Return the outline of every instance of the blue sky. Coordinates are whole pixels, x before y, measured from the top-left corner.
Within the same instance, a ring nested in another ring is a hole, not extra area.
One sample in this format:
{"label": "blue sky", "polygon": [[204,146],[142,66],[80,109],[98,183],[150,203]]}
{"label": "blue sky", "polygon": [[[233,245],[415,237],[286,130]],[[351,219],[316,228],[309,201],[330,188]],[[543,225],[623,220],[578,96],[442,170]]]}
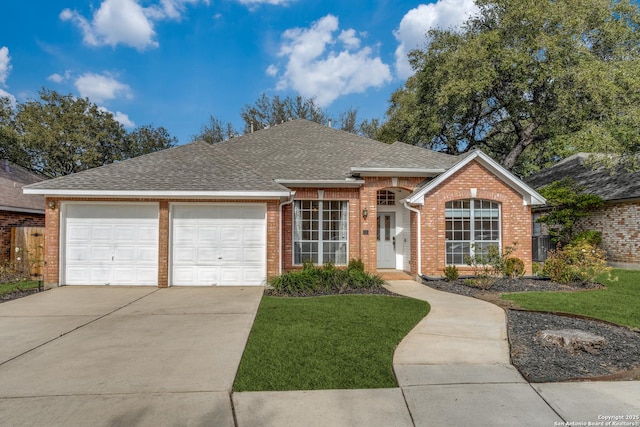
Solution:
{"label": "blue sky", "polygon": [[147,124],[163,126],[185,144],[207,122],[210,114],[241,129],[240,109],[246,104],[251,104],[263,93],[283,96],[299,94],[314,98],[334,117],[347,108],[358,108],[360,118],[383,118],[392,92],[402,85],[410,73],[405,54],[415,47],[424,45],[426,29],[434,26],[447,27],[458,24],[474,10],[473,0],[442,0],[432,3],[406,1],[210,0],[36,0],[3,2],[0,30],[0,94],[21,101],[36,99],[41,87],[85,97],[112,112],[128,129]]}

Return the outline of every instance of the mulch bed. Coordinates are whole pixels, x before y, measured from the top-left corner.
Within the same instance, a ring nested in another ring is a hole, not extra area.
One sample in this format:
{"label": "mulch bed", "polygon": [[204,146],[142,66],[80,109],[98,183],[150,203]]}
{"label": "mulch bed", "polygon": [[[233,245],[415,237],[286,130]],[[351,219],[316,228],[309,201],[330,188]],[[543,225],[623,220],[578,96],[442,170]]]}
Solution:
{"label": "mulch bed", "polygon": [[27,296],[38,292],[38,288],[34,288],[36,289],[20,290],[16,291],[0,296],[0,303],[7,301],[13,300]]}
{"label": "mulch bed", "polygon": [[[425,281],[426,285],[435,289],[481,299],[497,304],[506,310],[512,363],[529,382],[546,382],[592,380],[625,380],[640,379],[640,332],[605,322],[576,316],[534,312],[521,310],[513,302],[502,300],[499,294],[507,292],[544,291],[564,291],[571,292],[605,287],[603,285],[593,284],[586,286],[578,284],[562,285],[549,280],[529,279],[501,279],[488,291],[475,288],[466,285],[460,280],[452,282],[440,281]],[[603,337],[607,344],[594,355],[585,351],[572,351],[544,342],[537,338],[538,332],[549,329],[576,329]]]}
{"label": "mulch bed", "polygon": [[373,287],[369,288],[349,288],[345,289],[340,292],[332,291],[323,291],[319,290],[302,294],[293,295],[286,293],[278,292],[274,289],[266,288],[264,294],[268,296],[289,297],[313,297],[318,296],[341,295],[360,295],[364,294],[383,295],[397,296],[397,294],[393,293],[382,287]]}

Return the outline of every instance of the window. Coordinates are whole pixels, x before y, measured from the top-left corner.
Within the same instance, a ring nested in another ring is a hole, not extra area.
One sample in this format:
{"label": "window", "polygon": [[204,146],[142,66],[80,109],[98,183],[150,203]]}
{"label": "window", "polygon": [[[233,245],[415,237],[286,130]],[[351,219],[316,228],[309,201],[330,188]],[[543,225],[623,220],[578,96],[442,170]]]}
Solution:
{"label": "window", "polygon": [[485,253],[490,245],[500,246],[500,205],[496,202],[485,200],[458,200],[447,202],[445,206],[446,230],[446,265],[458,265],[465,264],[465,258],[476,253]]}
{"label": "window", "polygon": [[294,202],[294,264],[299,265],[307,261],[311,261],[315,264],[323,264],[330,261],[338,265],[347,265],[348,231],[348,201],[328,201],[300,200]]}
{"label": "window", "polygon": [[395,193],[391,191],[387,190],[381,190],[377,192],[377,204],[379,205],[394,206],[395,204]]}

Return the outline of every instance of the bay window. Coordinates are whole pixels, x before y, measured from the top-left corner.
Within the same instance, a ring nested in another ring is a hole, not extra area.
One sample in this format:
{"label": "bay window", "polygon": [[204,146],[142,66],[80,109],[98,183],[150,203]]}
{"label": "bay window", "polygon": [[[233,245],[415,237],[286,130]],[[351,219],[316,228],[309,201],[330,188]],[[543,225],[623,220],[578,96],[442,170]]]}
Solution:
{"label": "bay window", "polygon": [[294,259],[294,265],[300,265],[309,260],[315,264],[323,264],[330,261],[337,265],[346,265],[348,253],[348,201],[340,201],[298,200],[294,202],[293,227]]}

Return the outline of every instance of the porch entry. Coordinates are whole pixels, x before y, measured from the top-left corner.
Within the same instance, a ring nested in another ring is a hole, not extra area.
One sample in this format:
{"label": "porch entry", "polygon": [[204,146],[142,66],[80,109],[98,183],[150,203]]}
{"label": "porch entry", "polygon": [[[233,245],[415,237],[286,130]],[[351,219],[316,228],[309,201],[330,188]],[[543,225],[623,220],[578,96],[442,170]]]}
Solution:
{"label": "porch entry", "polygon": [[396,269],[396,214],[392,212],[379,212],[377,215],[377,266],[379,269],[390,268]]}

